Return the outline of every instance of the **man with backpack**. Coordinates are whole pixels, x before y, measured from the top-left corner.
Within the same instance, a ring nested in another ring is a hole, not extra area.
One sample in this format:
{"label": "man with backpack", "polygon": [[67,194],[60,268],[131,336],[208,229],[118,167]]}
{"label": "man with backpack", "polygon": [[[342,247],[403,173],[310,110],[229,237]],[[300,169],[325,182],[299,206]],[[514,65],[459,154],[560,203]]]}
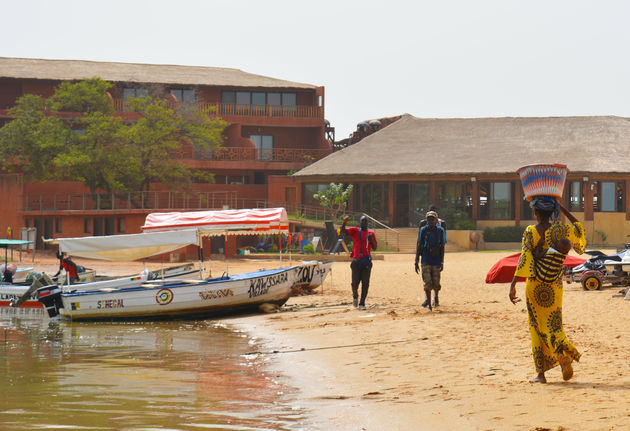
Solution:
{"label": "man with backpack", "polygon": [[415,271],[419,274],[419,259],[421,265],[424,288],[426,299],[422,305],[432,310],[431,301],[431,290],[434,290],[434,298],[433,307],[439,307],[439,299],[438,294],[441,287],[440,282],[440,276],[443,269],[445,242],[446,244],[445,232],[443,228],[437,225],[438,219],[438,214],[434,211],[429,211],[426,215],[427,224],[420,229],[417,244],[415,260]]}
{"label": "man with backpack", "polygon": [[[441,226],[444,230],[446,233],[447,227],[446,221],[438,217],[437,222],[437,226]],[[427,218],[423,219],[419,222],[419,230],[423,227],[427,225]],[[435,204],[431,204],[428,209],[428,211],[432,211],[437,213],[438,210],[436,205]]]}

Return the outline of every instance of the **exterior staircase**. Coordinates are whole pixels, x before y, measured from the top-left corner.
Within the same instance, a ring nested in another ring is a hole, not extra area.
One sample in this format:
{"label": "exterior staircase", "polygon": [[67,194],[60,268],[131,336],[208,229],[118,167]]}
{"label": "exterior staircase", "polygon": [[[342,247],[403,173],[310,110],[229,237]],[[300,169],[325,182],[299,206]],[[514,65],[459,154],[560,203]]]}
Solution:
{"label": "exterior staircase", "polygon": [[418,230],[417,226],[412,228],[395,228],[399,233],[399,252],[404,253],[416,253],[416,245],[418,234]]}

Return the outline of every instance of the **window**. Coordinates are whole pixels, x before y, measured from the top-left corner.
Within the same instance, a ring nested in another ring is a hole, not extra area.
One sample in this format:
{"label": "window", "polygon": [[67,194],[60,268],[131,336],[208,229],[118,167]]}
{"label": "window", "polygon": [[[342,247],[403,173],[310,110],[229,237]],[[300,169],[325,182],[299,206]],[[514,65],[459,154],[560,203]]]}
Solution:
{"label": "window", "polygon": [[389,223],[389,216],[390,218],[388,202],[388,187],[387,183],[382,183],[364,183],[356,184],[354,190],[354,210],[357,212],[363,212],[377,219]]}
{"label": "window", "polygon": [[265,174],[264,172],[254,172],[254,184],[264,184],[266,183],[266,179]]}
{"label": "window", "polygon": [[428,210],[430,203],[430,188],[428,183],[423,183],[419,184],[412,184],[411,196],[410,221],[418,221],[424,219]]}
{"label": "window", "polygon": [[92,233],[92,220],[89,218],[84,218],[84,233]]}
{"label": "window", "polygon": [[[297,93],[293,93],[249,91],[222,91],[221,96],[221,103],[226,104],[235,104],[240,106],[234,107],[224,107],[225,113],[240,115],[244,115],[265,116],[269,115],[277,117],[286,117],[295,116],[297,109]],[[321,95],[319,101],[321,104]]]}
{"label": "window", "polygon": [[569,211],[574,212],[580,212],[584,211],[584,197],[583,193],[582,184],[580,181],[574,181],[569,183]]}
{"label": "window", "polygon": [[118,232],[121,233],[125,233],[126,231],[126,219],[123,217],[118,217],[117,220],[117,224]]}
{"label": "window", "polygon": [[148,90],[144,88],[124,88],[123,91],[123,99],[126,100],[133,97],[144,97],[148,96]]}
{"label": "window", "polygon": [[593,207],[594,211],[609,212],[624,212],[624,182],[609,182],[603,181],[601,182],[595,182],[593,190]]}
{"label": "window", "polygon": [[193,89],[171,89],[170,94],[174,95],[178,101],[182,103],[192,103],[196,101],[195,92]]}
{"label": "window", "polygon": [[232,91],[223,91],[222,93],[221,102],[224,103],[228,104],[232,104],[236,103],[236,92]]}
{"label": "window", "polygon": [[282,93],[282,105],[289,106],[296,106],[297,104],[297,94],[295,93]]}
{"label": "window", "polygon": [[243,92],[239,91],[237,92],[236,93],[236,104],[247,104],[247,105],[251,104],[251,93],[249,92]]}
{"label": "window", "polygon": [[439,217],[447,221],[447,226],[454,229],[458,221],[467,220],[471,220],[472,216],[472,186],[470,182],[447,182],[443,183],[437,183],[437,198],[435,203],[439,210],[437,210]]}
{"label": "window", "polygon": [[479,182],[479,199],[480,219],[495,219],[506,220],[512,218],[512,182]]}
{"label": "window", "polygon": [[105,218],[105,235],[113,235],[115,234],[114,229],[114,218],[112,217],[109,217]]}
{"label": "window", "polygon": [[252,95],[252,104],[257,105],[265,105],[266,103],[266,93],[262,92],[253,92]]}
{"label": "window", "polygon": [[251,114],[258,116],[267,116],[266,101],[266,93],[262,92],[253,92],[251,98],[252,96],[252,110]]}
{"label": "window", "polygon": [[148,96],[148,90],[144,88],[124,88],[123,91],[123,110],[126,111],[128,110],[126,105],[126,101],[131,98],[140,97],[144,97]]}
{"label": "window", "polygon": [[250,138],[253,142],[257,150],[258,158],[260,160],[273,160],[273,136],[269,135],[250,135]]}
{"label": "window", "polygon": [[313,195],[324,191],[329,187],[329,184],[304,183],[302,187],[302,204],[312,206],[319,205],[319,201],[314,198],[313,199]]}
{"label": "window", "polygon": [[[297,106],[297,93],[263,92],[235,91],[222,91],[221,96],[221,103],[251,104],[256,105]],[[194,90],[182,90],[172,89],[170,94],[174,94],[181,101],[178,91],[192,91],[192,97],[194,97]],[[321,96],[319,96],[318,101],[321,107]]]}
{"label": "window", "polygon": [[58,233],[62,233],[62,219],[60,218],[55,218],[55,232]]}
{"label": "window", "polygon": [[281,105],[282,103],[282,97],[281,93],[267,93],[267,101],[268,105]]}

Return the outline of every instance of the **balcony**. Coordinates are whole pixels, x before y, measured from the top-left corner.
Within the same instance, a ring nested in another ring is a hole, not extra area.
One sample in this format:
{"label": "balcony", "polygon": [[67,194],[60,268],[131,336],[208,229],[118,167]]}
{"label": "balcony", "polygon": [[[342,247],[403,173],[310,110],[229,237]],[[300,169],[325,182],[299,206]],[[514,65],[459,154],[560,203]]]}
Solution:
{"label": "balcony", "polygon": [[153,191],[147,192],[78,194],[68,193],[26,194],[20,196],[22,204],[22,210],[27,213],[36,213],[66,211],[117,211],[121,212],[132,211],[145,212],[159,210],[202,210],[210,208],[237,207],[237,192],[233,191],[217,192],[194,192]]}
{"label": "balcony", "polygon": [[[295,106],[281,105],[258,105],[218,103],[210,103],[196,102],[197,107],[202,110],[213,109],[219,116],[238,117],[259,117],[282,118],[291,118],[318,119],[323,121],[324,117],[324,107],[299,105]],[[113,104],[116,112],[127,112],[124,99],[114,99]],[[174,105],[173,103],[169,102],[169,106]]]}
{"label": "balcony", "polygon": [[280,148],[258,150],[254,148],[238,147],[224,147],[218,150],[207,152],[200,152],[191,147],[186,147],[177,152],[174,156],[180,159],[185,159],[240,162],[245,161],[272,162],[283,162],[309,164],[314,162],[329,155],[332,151],[323,149],[302,149]]}

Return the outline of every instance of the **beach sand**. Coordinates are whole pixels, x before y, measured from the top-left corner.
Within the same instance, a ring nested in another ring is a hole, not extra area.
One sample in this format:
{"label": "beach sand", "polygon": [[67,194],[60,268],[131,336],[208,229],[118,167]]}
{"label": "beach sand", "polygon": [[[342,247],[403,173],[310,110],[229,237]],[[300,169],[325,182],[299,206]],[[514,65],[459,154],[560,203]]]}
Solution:
{"label": "beach sand", "polygon": [[[316,294],[291,298],[281,312],[228,318],[224,322],[248,332],[258,340],[273,372],[298,389],[298,407],[306,409],[309,417],[306,429],[323,430],[629,430],[630,426],[629,390],[630,386],[630,302],[615,296],[621,288],[605,288],[600,291],[586,292],[577,284],[565,284],[563,316],[566,333],[583,355],[580,362],[574,365],[575,375],[571,381],[563,382],[559,366],[547,372],[548,384],[531,384],[527,381],[535,375],[532,359],[525,301],[513,306],[508,299],[509,284],[485,285],[485,275],[497,260],[515,251],[503,252],[455,252],[446,254],[439,308],[431,312],[419,305],[424,300],[420,277],[413,270],[413,254],[386,254],[383,260],[375,260],[366,311],[356,310],[351,303],[349,262],[334,262],[332,273]],[[76,259],[79,263],[106,273],[126,274],[143,267],[138,263],[112,264]],[[278,262],[236,258],[228,264],[231,273],[279,266]],[[225,269],[224,261],[212,261],[213,275],[220,275]],[[56,268],[54,260],[37,258],[38,265]],[[517,295],[524,299],[524,283],[518,283]],[[149,263],[150,268],[160,268],[160,263]]]}

